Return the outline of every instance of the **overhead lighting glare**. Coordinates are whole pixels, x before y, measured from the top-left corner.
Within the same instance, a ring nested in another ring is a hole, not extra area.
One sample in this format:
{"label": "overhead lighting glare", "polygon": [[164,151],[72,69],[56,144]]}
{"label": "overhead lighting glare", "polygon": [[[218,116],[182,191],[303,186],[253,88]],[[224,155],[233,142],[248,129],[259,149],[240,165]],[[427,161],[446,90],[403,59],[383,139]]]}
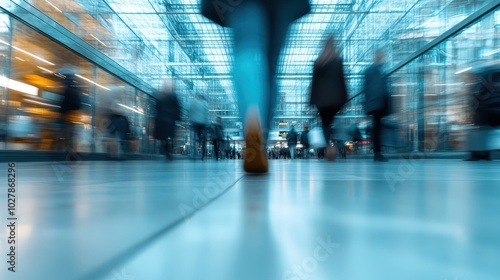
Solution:
{"label": "overhead lighting glare", "polygon": [[21,58],[17,57],[14,57],[17,59],[24,62],[25,60]]}
{"label": "overhead lighting glare", "polygon": [[55,64],[40,57],[24,50],[15,46],[11,46],[14,48],[17,50],[18,50],[24,53],[37,59],[53,66],[55,65]]}
{"label": "overhead lighting glare", "polygon": [[54,8],[61,13],[64,13],[62,11],[49,1],[47,0],[45,0],[46,2]]}
{"label": "overhead lighting glare", "polygon": [[455,74],[459,74],[463,73],[472,69],[472,67],[467,67],[469,68],[466,68],[462,70],[455,72]]}
{"label": "overhead lighting glare", "polygon": [[429,25],[435,20],[435,17],[433,17],[431,18],[424,23],[417,27],[419,27],[419,28],[428,26]]}
{"label": "overhead lighting glare", "polygon": [[23,101],[30,103],[38,104],[40,105],[52,107],[60,108],[60,106],[47,103],[37,101],[29,99],[23,99]]}
{"label": "overhead lighting glare", "polygon": [[396,83],[391,86],[398,87],[411,86],[415,86],[418,84],[416,83]]}
{"label": "overhead lighting glare", "polygon": [[0,43],[2,43],[22,52],[37,59],[53,66],[55,65],[55,64],[40,57],[33,54],[22,49],[12,45],[2,40],[0,40]]}
{"label": "overhead lighting glare", "polygon": [[490,56],[492,55],[500,52],[500,48],[497,49],[486,53],[485,52],[484,56]]}
{"label": "overhead lighting glare", "polygon": [[78,74],[75,74],[76,76],[93,84],[106,90],[110,91],[112,90],[95,82]]}
{"label": "overhead lighting glare", "polygon": [[123,104],[118,103],[117,105],[121,106],[135,112],[140,114],[143,115],[144,115],[143,113],[134,108],[127,106]]}
{"label": "overhead lighting glare", "polygon": [[93,38],[97,40],[98,42],[107,47],[108,46],[99,39],[92,34],[90,34]]}
{"label": "overhead lighting glare", "polygon": [[17,91],[36,96],[38,95],[38,88],[21,82],[10,79],[4,76],[0,76],[0,86],[1,86]]}
{"label": "overhead lighting glare", "polygon": [[52,74],[53,72],[54,74],[54,72],[45,68],[38,66],[36,67],[42,70]]}
{"label": "overhead lighting glare", "polygon": [[462,83],[444,83],[442,84],[436,83],[435,86],[458,86],[464,84]]}

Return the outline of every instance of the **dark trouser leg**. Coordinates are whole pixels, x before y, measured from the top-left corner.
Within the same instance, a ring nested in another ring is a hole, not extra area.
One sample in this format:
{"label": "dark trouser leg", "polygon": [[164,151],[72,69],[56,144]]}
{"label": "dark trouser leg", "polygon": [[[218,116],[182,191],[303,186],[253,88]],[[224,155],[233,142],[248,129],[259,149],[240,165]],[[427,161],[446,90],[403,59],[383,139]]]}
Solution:
{"label": "dark trouser leg", "polygon": [[220,142],[219,140],[215,140],[213,141],[214,147],[215,160],[219,160],[220,158]]}
{"label": "dark trouser leg", "polygon": [[267,140],[269,130],[276,108],[276,104],[278,96],[278,87],[275,79],[278,63],[284,43],[285,43],[289,27],[291,21],[283,17],[284,16],[281,12],[279,15],[270,15],[269,24],[268,43],[269,41],[268,50],[268,65],[269,73],[268,71],[269,93],[268,102],[265,113],[266,115],[263,121],[264,136]]}
{"label": "dark trouser leg", "polygon": [[[195,138],[194,144],[194,148],[196,152],[197,150],[196,145],[197,143],[200,147],[202,152],[202,159],[204,159],[206,155],[206,145],[205,130],[205,126],[201,124],[195,124],[193,125],[196,139]],[[197,155],[197,151],[195,154]]]}
{"label": "dark trouser leg", "polygon": [[339,110],[339,108],[333,107],[329,107],[327,108],[323,108],[319,109],[320,116],[322,121],[322,126],[325,139],[327,144],[329,143],[332,131],[331,128],[332,123],[335,116]]}
{"label": "dark trouser leg", "polygon": [[335,153],[333,149],[329,144],[332,131],[331,126],[334,118],[340,108],[336,107],[329,107],[327,108],[320,108],[319,111],[322,121],[323,131],[324,135],[327,145],[326,149],[324,150],[326,154],[325,155],[328,161],[329,160],[334,160],[335,156]]}
{"label": "dark trouser leg", "polygon": [[376,156],[381,154],[381,135],[382,127],[381,122],[382,116],[379,114],[374,114],[372,118],[373,118],[372,129],[372,139],[374,152]]}
{"label": "dark trouser leg", "polygon": [[167,138],[164,142],[164,144],[165,154],[168,159],[172,159],[173,143],[173,139],[171,138]]}
{"label": "dark trouser leg", "polygon": [[73,152],[74,146],[74,129],[73,124],[68,121],[66,116],[63,121],[63,128],[64,134],[63,132],[64,138],[64,148],[66,152]]}
{"label": "dark trouser leg", "polygon": [[205,126],[203,126],[201,127],[200,138],[200,142],[202,153],[202,158],[203,160],[206,156],[207,151],[206,148],[207,148],[206,141],[206,130]]}

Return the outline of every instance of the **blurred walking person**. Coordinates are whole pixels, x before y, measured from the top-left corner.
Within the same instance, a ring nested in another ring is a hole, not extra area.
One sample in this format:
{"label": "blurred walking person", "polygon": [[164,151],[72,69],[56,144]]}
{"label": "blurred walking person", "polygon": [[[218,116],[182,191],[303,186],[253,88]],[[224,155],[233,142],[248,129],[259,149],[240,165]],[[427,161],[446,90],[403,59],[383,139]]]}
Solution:
{"label": "blurred walking person", "polygon": [[180,120],[181,113],[180,112],[180,104],[174,89],[174,82],[170,80],[165,80],[161,89],[158,94],[158,98],[156,106],[155,125],[154,133],[155,139],[160,140],[162,153],[164,153],[167,159],[172,160],[173,145],[174,137],[175,139],[176,121]]}
{"label": "blurred walking person", "polygon": [[238,103],[240,115],[244,123],[246,148],[244,164],[244,170],[248,172],[263,173],[268,171],[268,164],[265,147],[271,122],[275,109],[277,94],[277,86],[275,80],[275,75],[279,58],[290,24],[294,21],[307,14],[310,10],[309,0],[268,0],[222,1],[202,0],[201,10],[204,16],[220,25],[233,28],[234,40],[234,66],[233,70],[235,85],[238,95]]}
{"label": "blurred walking person", "polygon": [[81,90],[76,79],[76,76],[72,73],[62,73],[64,78],[62,82],[64,87],[64,96],[60,105],[60,117],[62,128],[62,136],[64,140],[64,150],[67,154],[66,159],[73,161],[78,160],[79,158],[76,153],[75,146],[75,119],[82,107],[81,96]]}
{"label": "blurred walking person", "polygon": [[213,136],[212,134],[213,140],[214,150],[215,156],[215,160],[219,160],[221,159],[222,151],[224,140],[224,135],[221,117],[217,117],[214,124],[213,125]]}
{"label": "blurred walking person", "polygon": [[103,118],[100,124],[100,131],[104,132],[104,139],[109,152],[109,157],[114,160],[124,160],[123,152],[124,153],[130,152],[130,143],[132,139],[132,133],[130,127],[130,123],[127,117],[127,111],[120,105],[119,97],[122,92],[121,87],[111,87],[111,91],[102,96],[98,105],[98,108],[101,113]]}
{"label": "blurred walking person", "polygon": [[364,89],[365,95],[365,113],[372,116],[371,140],[373,144],[374,156],[374,160],[378,162],[385,162],[389,160],[381,154],[381,148],[382,118],[390,114],[390,97],[387,84],[387,77],[383,71],[383,67],[385,60],[385,53],[380,49],[375,52],[375,61],[366,71],[364,75],[365,77],[365,85]]}
{"label": "blurred walking person", "polygon": [[498,131],[500,124],[500,85],[499,81],[500,73],[500,64],[496,63],[481,63],[473,68],[469,73],[463,75],[469,75],[476,81],[471,84],[471,99],[473,122],[476,128],[470,131],[468,137],[468,149],[470,152],[469,157],[464,160],[468,161],[477,161],[481,160],[490,161],[492,160],[491,152],[495,150],[500,150],[500,141]]}
{"label": "blurred walking person", "polygon": [[348,97],[344,71],[343,60],[336,47],[334,38],[331,34],[325,41],[323,49],[321,53],[314,64],[313,74],[310,95],[310,104],[316,106],[322,121],[322,125],[324,136],[327,144],[326,153],[327,160],[333,160],[335,156],[333,148],[329,143],[332,132],[331,127],[334,117],[346,102]]}
{"label": "blurred walking person", "polygon": [[295,159],[296,158],[295,153],[297,144],[298,136],[295,130],[294,124],[293,126],[292,124],[291,129],[287,134],[286,138],[288,145],[291,159]]}
{"label": "blurred walking person", "polygon": [[226,135],[226,140],[225,140],[223,145],[224,147],[225,157],[226,159],[230,159],[231,157],[231,150],[230,141],[231,139],[229,135],[227,137]]}
{"label": "blurred walking person", "polygon": [[304,131],[302,131],[300,140],[301,144],[303,147],[303,158],[309,158],[309,140],[308,138],[309,130],[307,125],[304,126]]}
{"label": "blurred walking person", "polygon": [[353,152],[354,154],[358,154],[359,152],[359,145],[362,140],[362,135],[358,123],[354,123],[351,128],[353,147]]}
{"label": "blurred walking person", "polygon": [[199,93],[192,101],[191,103],[189,115],[194,133],[195,138],[194,141],[194,158],[196,158],[198,150],[196,146],[198,144],[201,149],[202,155],[201,159],[204,160],[206,156],[206,136],[207,134],[206,127],[209,121],[209,105],[206,99]]}

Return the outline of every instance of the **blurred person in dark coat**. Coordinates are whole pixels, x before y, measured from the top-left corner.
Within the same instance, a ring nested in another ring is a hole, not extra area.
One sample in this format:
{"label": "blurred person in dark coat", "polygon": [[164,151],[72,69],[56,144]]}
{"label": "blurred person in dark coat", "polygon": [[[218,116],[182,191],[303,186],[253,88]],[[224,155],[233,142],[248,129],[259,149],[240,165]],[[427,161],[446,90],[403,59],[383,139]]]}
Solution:
{"label": "blurred person in dark coat", "polygon": [[308,138],[309,130],[307,125],[304,126],[304,131],[302,131],[300,141],[303,147],[303,158],[308,158],[309,156],[309,140]]}
{"label": "blurred person in dark coat", "polygon": [[475,82],[471,84],[471,106],[472,114],[473,118],[473,122],[477,129],[469,132],[468,139],[468,147],[470,154],[466,161],[477,161],[481,160],[492,161],[491,151],[500,149],[500,141],[495,133],[500,125],[500,64],[488,62],[481,62],[473,67],[469,74]]}
{"label": "blurred person in dark coat", "polygon": [[170,80],[165,80],[159,93],[156,107],[155,124],[154,135],[155,139],[160,140],[162,150],[168,159],[172,159],[173,145],[173,141],[175,137],[176,121],[179,121],[181,116],[181,111],[180,104],[174,89],[174,82]]}
{"label": "blurred person in dark coat", "polygon": [[390,114],[390,97],[387,82],[387,77],[383,70],[385,59],[385,53],[380,49],[375,52],[375,62],[364,72],[365,80],[365,85],[364,89],[365,95],[365,111],[367,115],[372,115],[372,129],[371,140],[373,144],[374,154],[374,160],[382,162],[389,161],[381,154],[381,148],[382,118]]}
{"label": "blurred person in dark coat", "polygon": [[354,154],[358,154],[359,152],[359,143],[363,140],[360,128],[359,129],[359,124],[355,123],[352,126],[351,130],[352,136],[352,140],[354,148]]}
{"label": "blurred person in dark coat", "polygon": [[328,36],[325,42],[323,50],[315,62],[314,65],[312,81],[310,92],[310,104],[316,106],[322,121],[322,126],[324,135],[327,145],[326,155],[329,160],[333,159],[335,153],[332,147],[328,144],[332,133],[331,128],[332,123],[335,116],[347,100],[347,90],[343,65],[343,60],[336,48],[333,36]]}
{"label": "blurred person in dark coat", "polygon": [[99,109],[103,116],[103,120],[100,127],[101,131],[105,132],[104,136],[107,138],[106,140],[109,151],[109,155],[111,159],[120,160],[124,160],[123,152],[129,152],[130,142],[132,139],[132,133],[130,127],[130,123],[127,117],[128,113],[124,107],[119,105],[120,104],[119,97],[123,92],[121,87],[112,87],[110,92],[105,92],[100,100]]}
{"label": "blurred person in dark coat", "polygon": [[290,24],[294,21],[307,14],[310,10],[309,0],[246,0],[242,1],[224,0],[202,0],[201,5],[202,14],[209,19],[222,26],[232,28],[234,37],[234,65],[233,69],[235,85],[238,95],[238,103],[240,115],[244,122],[246,148],[244,168],[247,172],[263,173],[268,171],[268,164],[265,147],[271,122],[275,109],[277,94],[277,88],[275,77],[278,61]]}
{"label": "blurred person in dark coat", "polygon": [[298,136],[296,131],[295,130],[295,126],[293,125],[292,124],[291,129],[287,134],[286,138],[289,149],[291,159],[296,159],[295,152],[297,144]]}
{"label": "blurred person in dark coat", "polygon": [[[75,116],[77,115],[78,111],[82,109],[81,94],[81,90],[76,79],[75,74],[71,73],[63,73],[64,78],[62,82],[64,87],[63,98],[60,105],[60,113],[62,128],[62,135],[64,139],[64,150],[70,154],[75,152],[75,145],[74,141],[75,133]],[[70,160],[76,160],[79,158],[71,155],[67,157]]]}
{"label": "blurred person in dark coat", "polygon": [[212,141],[213,141],[215,157],[215,160],[220,160],[221,158],[221,154],[223,146],[224,140],[224,135],[222,122],[222,118],[218,116],[215,121],[213,125]]}
{"label": "blurred person in dark coat", "polygon": [[192,125],[195,137],[194,142],[194,150],[197,151],[196,144],[200,144],[199,145],[202,151],[202,161],[206,156],[206,147],[207,127],[206,127],[209,123],[209,105],[206,99],[199,93],[191,102],[190,108],[189,115]]}
{"label": "blurred person in dark coat", "polygon": [[230,141],[231,139],[229,135],[227,135],[223,145],[224,147],[225,157],[226,159],[230,159],[231,157],[231,150]]}

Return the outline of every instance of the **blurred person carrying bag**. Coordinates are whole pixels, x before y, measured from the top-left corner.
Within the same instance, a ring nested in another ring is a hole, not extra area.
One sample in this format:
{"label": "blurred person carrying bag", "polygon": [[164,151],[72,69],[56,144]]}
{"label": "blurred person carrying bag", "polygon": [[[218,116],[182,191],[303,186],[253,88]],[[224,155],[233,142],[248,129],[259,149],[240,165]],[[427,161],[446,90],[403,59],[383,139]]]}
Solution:
{"label": "blurred person carrying bag", "polygon": [[[336,46],[334,37],[330,35],[325,40],[323,49],[314,63],[312,79],[310,89],[310,105],[314,105],[317,109],[321,118],[324,141],[329,143],[331,135],[331,125],[334,118],[347,101],[347,89],[344,70],[343,59],[340,55]],[[334,148],[326,143],[326,156],[328,160],[333,160]]]}
{"label": "blurred person carrying bag", "polygon": [[471,94],[472,101],[471,108],[473,116],[473,121],[476,128],[469,132],[467,140],[467,147],[470,152],[470,156],[464,160],[470,161],[483,160],[492,160],[491,151],[500,150],[500,132],[499,128],[500,124],[500,65],[494,64],[475,68],[470,72],[477,78],[477,82],[473,88],[473,94]]}
{"label": "blurred person carrying bag", "polygon": [[316,126],[309,131],[308,136],[309,145],[315,148],[324,148],[328,145],[327,144],[325,140],[323,130],[321,127],[317,126]]}
{"label": "blurred person carrying bag", "polygon": [[496,66],[485,67],[477,71],[478,82],[474,91],[473,98],[473,103],[475,111],[475,123],[478,125],[487,125],[495,127],[500,126],[500,66],[496,65]]}
{"label": "blurred person carrying bag", "polygon": [[323,130],[320,126],[316,126],[309,131],[307,135],[310,147],[320,150],[319,152],[318,150],[318,155],[323,152],[324,152],[327,159],[331,161],[335,160],[336,154],[336,150],[338,149],[334,149],[331,145],[329,149],[329,147],[327,143],[326,142]]}

